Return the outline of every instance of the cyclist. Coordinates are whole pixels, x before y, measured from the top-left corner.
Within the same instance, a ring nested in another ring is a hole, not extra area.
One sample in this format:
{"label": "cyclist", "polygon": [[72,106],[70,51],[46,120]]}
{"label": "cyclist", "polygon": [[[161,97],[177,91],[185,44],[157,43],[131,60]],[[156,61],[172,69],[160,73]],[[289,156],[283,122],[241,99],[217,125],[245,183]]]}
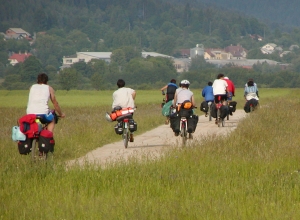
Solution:
{"label": "cyclist", "polygon": [[161,89],[163,95],[165,95],[165,94],[164,90],[166,89],[167,90],[166,93],[166,102],[167,102],[174,99],[175,92],[178,87],[176,83],[176,80],[175,79],[171,79],[170,82],[171,83],[169,83],[163,87]]}
{"label": "cyclist", "polygon": [[195,102],[193,94],[193,92],[189,90],[189,88],[190,82],[187,80],[182,80],[180,84],[181,87],[176,90],[173,102],[173,107],[175,107],[179,104],[182,103],[187,100],[191,101],[193,107],[194,105],[195,107]]}
{"label": "cyclist", "polygon": [[[202,98],[203,96],[205,100],[204,105],[206,101],[206,103],[212,102],[214,101],[214,97],[212,85],[213,84],[212,82],[208,82],[208,85],[207,86],[203,88],[202,93]],[[205,113],[205,117],[207,117],[208,106],[204,109],[206,109]]]}
{"label": "cyclist", "polygon": [[[182,80],[180,83],[180,88],[179,88],[176,90],[173,102],[173,107],[175,107],[182,103],[186,101],[190,101],[193,107],[194,105],[195,107],[195,102],[193,92],[189,90],[189,88],[190,82],[187,80]],[[177,136],[179,135],[179,131],[176,129],[175,131],[173,127],[172,128],[175,134],[175,136]],[[180,120],[176,122],[175,127],[177,123],[178,126],[180,121]],[[192,138],[192,136],[190,133],[190,138]],[[172,127],[172,124],[171,125]]]}
{"label": "cyclist", "polygon": [[253,98],[257,100],[259,100],[258,90],[257,85],[258,84],[254,83],[253,79],[249,79],[247,83],[245,84],[244,95],[245,99],[248,100],[253,99]]}
{"label": "cyclist", "polygon": [[[219,75],[218,73],[217,79],[215,79],[212,86],[213,88],[214,99],[215,103],[218,103],[219,101],[219,96],[221,97],[220,101],[222,102],[227,101],[227,89],[228,85],[226,81],[224,79],[224,74],[220,73]],[[215,123],[217,124],[217,117]]]}
{"label": "cyclist", "polygon": [[56,113],[62,118],[66,117],[65,116],[65,115],[61,110],[60,106],[57,101],[55,96],[55,92],[53,88],[51,86],[47,85],[48,79],[48,77],[46,73],[40,73],[37,77],[37,84],[32,85],[30,88],[29,96],[26,113],[28,114],[32,114],[39,115],[41,118],[42,122],[48,123],[47,130],[51,131],[53,133],[55,125],[54,115],[52,113],[49,109],[48,103],[49,99],[50,99],[54,106]]}
{"label": "cyclist", "polygon": [[[134,102],[136,95],[136,91],[130,88],[125,87],[125,81],[122,79],[118,79],[117,84],[118,88],[113,94],[113,99],[112,108],[114,109],[115,107],[128,108],[128,107],[135,108],[135,104]],[[133,142],[134,140],[133,136],[133,132],[131,132],[130,135],[130,142]]]}

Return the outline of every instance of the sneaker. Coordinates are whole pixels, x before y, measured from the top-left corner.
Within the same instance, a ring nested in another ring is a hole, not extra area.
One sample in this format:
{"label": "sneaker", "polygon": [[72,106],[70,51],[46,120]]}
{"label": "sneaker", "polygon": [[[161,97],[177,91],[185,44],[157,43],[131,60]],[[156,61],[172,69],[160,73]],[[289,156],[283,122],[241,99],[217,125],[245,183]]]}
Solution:
{"label": "sneaker", "polygon": [[209,116],[208,115],[207,111],[205,114],[205,117]]}
{"label": "sneaker", "polygon": [[179,132],[174,132],[175,136],[179,136]]}
{"label": "sneaker", "polygon": [[231,111],[230,112],[229,114],[232,116],[233,115]]}
{"label": "sneaker", "polygon": [[216,118],[215,123],[216,124],[218,124],[218,120]]}
{"label": "sneaker", "polygon": [[130,135],[130,140],[128,141],[133,142],[134,142],[134,138],[132,132]]}

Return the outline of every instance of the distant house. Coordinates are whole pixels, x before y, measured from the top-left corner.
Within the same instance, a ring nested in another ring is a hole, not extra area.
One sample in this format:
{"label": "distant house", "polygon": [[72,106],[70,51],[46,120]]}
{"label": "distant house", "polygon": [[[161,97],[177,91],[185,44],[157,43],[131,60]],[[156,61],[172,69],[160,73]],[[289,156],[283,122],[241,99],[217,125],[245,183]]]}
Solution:
{"label": "distant house", "polygon": [[174,58],[174,66],[176,70],[178,73],[187,72],[191,64],[191,60],[187,58]]}
{"label": "distant house", "polygon": [[245,49],[240,45],[235,45],[237,46],[231,45],[229,46],[228,46],[224,49],[226,53],[230,54],[230,58],[228,59],[245,59],[247,55],[247,50]]}
{"label": "distant house", "polygon": [[251,35],[252,34],[249,35],[252,40],[262,41],[263,39],[264,38],[259,35],[255,34]]}
{"label": "distant house", "polygon": [[8,59],[10,62],[10,64],[14,66],[15,65],[18,63],[23,63],[28,57],[32,55],[32,54],[26,52],[24,53],[15,53],[8,58]]}
{"label": "distant house", "polygon": [[190,56],[190,49],[180,49],[179,51],[181,58],[189,58]]}
{"label": "distant house", "polygon": [[273,43],[269,43],[267,44],[262,47],[261,48],[261,52],[264,54],[271,54],[276,50],[274,49],[278,46],[277,45]]}
{"label": "distant house", "polygon": [[204,56],[204,48],[203,44],[196,44],[196,47],[191,49],[190,50],[190,58],[194,58],[198,56]]}
{"label": "distant house", "polygon": [[218,48],[209,48],[205,49],[204,55],[204,59],[208,60],[215,59],[219,60],[230,59],[230,54],[228,54],[225,50]]}
{"label": "distant house", "polygon": [[32,40],[31,35],[27,32],[20,28],[10,28],[6,31],[5,36],[5,38],[8,39],[23,39]]}

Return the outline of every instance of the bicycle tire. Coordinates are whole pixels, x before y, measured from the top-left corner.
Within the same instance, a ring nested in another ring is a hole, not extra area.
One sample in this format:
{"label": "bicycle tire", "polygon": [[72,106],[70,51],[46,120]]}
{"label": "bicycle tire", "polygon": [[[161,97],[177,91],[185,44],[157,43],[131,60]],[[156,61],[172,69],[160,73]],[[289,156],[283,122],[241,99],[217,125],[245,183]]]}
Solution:
{"label": "bicycle tire", "polygon": [[217,124],[219,128],[221,124],[220,112],[220,109],[218,109],[217,112]]}
{"label": "bicycle tire", "polygon": [[129,135],[129,131],[127,130],[129,130],[127,122],[124,122],[123,125],[123,141],[125,149],[128,147]]}
{"label": "bicycle tire", "polygon": [[208,109],[209,121],[212,121],[211,110],[211,105],[208,105]]}
{"label": "bicycle tire", "polygon": [[48,156],[48,153],[44,153],[41,155],[39,155],[38,140],[37,138],[34,138],[32,142],[31,155],[32,160],[34,161],[38,159],[41,160],[47,160]]}
{"label": "bicycle tire", "polygon": [[187,138],[187,133],[185,125],[184,124],[184,128],[183,126],[181,130],[182,142],[183,146],[187,145],[186,144]]}

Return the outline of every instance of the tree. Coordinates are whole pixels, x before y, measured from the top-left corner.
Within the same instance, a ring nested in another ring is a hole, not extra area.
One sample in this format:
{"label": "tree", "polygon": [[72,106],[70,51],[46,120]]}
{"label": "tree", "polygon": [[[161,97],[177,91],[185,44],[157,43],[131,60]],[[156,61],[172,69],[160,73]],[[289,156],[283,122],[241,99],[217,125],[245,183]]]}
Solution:
{"label": "tree", "polygon": [[103,76],[99,73],[94,73],[91,78],[91,83],[94,89],[99,90],[104,87],[104,83]]}
{"label": "tree", "polygon": [[29,56],[21,65],[21,77],[22,81],[27,82],[35,82],[38,74],[43,70],[41,62],[34,56],[32,55],[33,56]]}
{"label": "tree", "polygon": [[118,64],[118,65],[121,69],[126,63],[126,61],[125,52],[121,49],[117,49],[113,51],[112,50],[111,58],[111,62],[114,63]]}
{"label": "tree", "polygon": [[60,70],[59,77],[59,81],[63,90],[67,90],[68,91],[72,89],[76,89],[78,84],[78,80],[79,80],[78,74],[75,68],[66,68],[61,71]]}

